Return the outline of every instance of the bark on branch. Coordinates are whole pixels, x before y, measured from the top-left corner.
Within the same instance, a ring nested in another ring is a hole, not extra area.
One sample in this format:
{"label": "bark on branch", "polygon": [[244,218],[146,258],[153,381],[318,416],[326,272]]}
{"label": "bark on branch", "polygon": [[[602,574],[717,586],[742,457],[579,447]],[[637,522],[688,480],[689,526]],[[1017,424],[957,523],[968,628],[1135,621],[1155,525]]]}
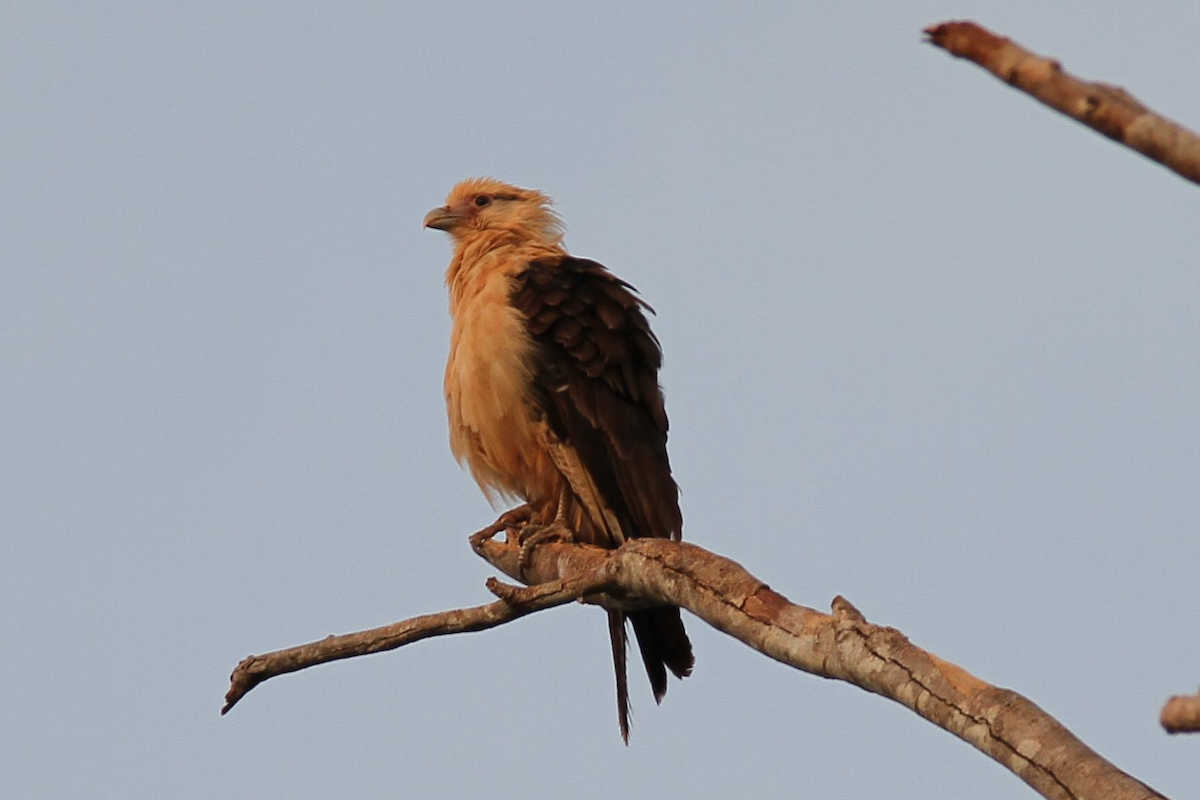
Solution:
{"label": "bark on branch", "polygon": [[1169,733],[1193,733],[1200,732],[1200,693],[1193,695],[1181,695],[1171,697],[1164,706],[1161,712],[1160,721],[1165,730]]}
{"label": "bark on branch", "polygon": [[951,21],[925,28],[930,42],[955,56],[973,61],[1003,81],[1025,92],[1041,102],[1156,161],[1193,183],[1200,184],[1200,136],[1181,125],[1151,111],[1120,87],[1083,81],[1064,71],[1058,61],[1036,55],[1013,42],[969,21]]}
{"label": "bark on branch", "polygon": [[434,636],[487,629],[536,611],[577,600],[610,608],[630,609],[675,604],[775,660],[820,677],[843,680],[902,704],[995,759],[1047,798],[1055,800],[1146,800],[1162,796],[1103,759],[1043,710],[1019,694],[992,685],[912,644],[899,630],[870,623],[847,599],[834,598],[831,615],[789,602],[735,562],[688,543],[642,538],[615,550],[557,542],[540,543],[530,549],[521,565],[521,549],[515,541],[473,540],[475,551],[503,572],[532,585],[525,589],[490,580],[487,587],[501,599],[486,605],[422,616],[379,628],[325,639],[243,660],[233,672],[223,714],[256,685],[272,677],[330,661],[384,651]]}

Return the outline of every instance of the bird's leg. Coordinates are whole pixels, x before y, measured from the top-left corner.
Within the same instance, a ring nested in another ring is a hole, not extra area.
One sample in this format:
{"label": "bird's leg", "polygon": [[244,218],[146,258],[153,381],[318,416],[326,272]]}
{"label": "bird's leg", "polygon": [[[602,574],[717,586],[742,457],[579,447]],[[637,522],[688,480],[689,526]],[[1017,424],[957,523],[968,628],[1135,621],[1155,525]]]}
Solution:
{"label": "bird's leg", "polygon": [[528,523],[517,534],[517,541],[521,547],[518,556],[518,576],[523,582],[528,583],[525,577],[533,552],[537,545],[550,541],[572,542],[574,538],[574,532],[567,523],[565,517],[566,502],[559,502],[554,518],[548,523],[542,524]]}
{"label": "bird's leg", "polygon": [[517,540],[521,546],[518,556],[518,577],[528,585],[525,574],[534,550],[538,545],[551,541],[557,541],[568,542],[572,541],[573,531],[563,522],[558,519],[546,525],[534,524],[526,525],[519,534]]}
{"label": "bird's leg", "polygon": [[532,509],[527,503],[502,513],[495,522],[471,535],[468,540],[473,550],[478,550],[482,543],[493,538],[497,533],[510,529],[526,527],[532,517]]}

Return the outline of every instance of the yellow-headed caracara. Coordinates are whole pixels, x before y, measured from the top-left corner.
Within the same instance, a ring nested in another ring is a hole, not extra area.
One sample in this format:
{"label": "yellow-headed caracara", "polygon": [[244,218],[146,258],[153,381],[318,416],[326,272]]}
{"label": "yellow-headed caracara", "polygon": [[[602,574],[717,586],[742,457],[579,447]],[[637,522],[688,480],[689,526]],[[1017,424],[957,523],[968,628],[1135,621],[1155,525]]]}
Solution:
{"label": "yellow-headed caracara", "polygon": [[[629,286],[597,262],[570,256],[562,244],[563,228],[546,195],[485,178],[467,180],[452,188],[445,205],[428,212],[423,225],[451,234],[455,248],[446,274],[453,325],[445,382],[451,448],[457,460],[466,464],[486,495],[524,498],[536,524],[566,526],[578,540],[613,549],[631,537],[681,538],[682,518],[666,449],[668,422],[658,378],[662,352],[643,311],[650,309]],[[629,706],[626,678],[626,617],[632,624],[656,700],[661,701],[667,689],[667,669],[680,678],[689,674],[695,661],[678,609],[669,607],[627,613],[608,611],[621,733],[628,740]]]}

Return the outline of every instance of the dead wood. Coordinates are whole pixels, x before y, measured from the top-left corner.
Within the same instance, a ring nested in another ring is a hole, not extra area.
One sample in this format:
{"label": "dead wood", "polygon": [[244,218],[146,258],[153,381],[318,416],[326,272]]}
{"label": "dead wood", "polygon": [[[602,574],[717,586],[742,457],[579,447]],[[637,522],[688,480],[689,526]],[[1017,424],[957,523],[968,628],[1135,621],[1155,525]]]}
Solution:
{"label": "dead wood", "polygon": [[925,28],[928,41],[955,56],[973,61],[1003,81],[1077,121],[1165,166],[1191,182],[1200,184],[1200,136],[1183,126],[1148,109],[1122,88],[1101,83],[1086,82],[1064,71],[1058,61],[1034,54],[1009,39],[1001,37],[971,21],[950,21]]}
{"label": "dead wood", "polygon": [[1162,710],[1160,716],[1160,721],[1165,730],[1169,733],[1191,733],[1200,732],[1200,693],[1193,695],[1180,695],[1169,698]]}
{"label": "dead wood", "polygon": [[870,623],[849,601],[837,596],[829,614],[792,603],[734,562],[692,544],[641,538],[614,550],[553,541],[538,544],[527,552],[523,565],[516,541],[473,540],[474,550],[502,572],[531,584],[527,589],[490,580],[487,587],[501,599],[487,605],[421,616],[379,628],[325,639],[243,660],[233,672],[223,714],[262,680],[322,663],[391,649],[429,637],[491,628],[533,612],[577,600],[610,608],[628,609],[674,604],[775,660],[820,677],[842,680],[895,701],[974,746],[1009,769],[1045,797],[1057,800],[1147,800],[1162,796],[1120,770],[1087,747],[1055,719],[1020,694],[990,684],[911,643],[899,630]]}

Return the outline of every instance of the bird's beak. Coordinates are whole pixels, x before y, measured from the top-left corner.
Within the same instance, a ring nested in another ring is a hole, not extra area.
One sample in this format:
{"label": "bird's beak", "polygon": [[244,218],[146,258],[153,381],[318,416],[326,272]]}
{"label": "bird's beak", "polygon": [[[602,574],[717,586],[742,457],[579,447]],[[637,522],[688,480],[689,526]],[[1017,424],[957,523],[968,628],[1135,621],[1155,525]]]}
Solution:
{"label": "bird's beak", "polygon": [[444,206],[435,208],[428,212],[423,221],[423,227],[447,231],[451,230],[462,219],[461,215],[452,212],[448,206]]}

